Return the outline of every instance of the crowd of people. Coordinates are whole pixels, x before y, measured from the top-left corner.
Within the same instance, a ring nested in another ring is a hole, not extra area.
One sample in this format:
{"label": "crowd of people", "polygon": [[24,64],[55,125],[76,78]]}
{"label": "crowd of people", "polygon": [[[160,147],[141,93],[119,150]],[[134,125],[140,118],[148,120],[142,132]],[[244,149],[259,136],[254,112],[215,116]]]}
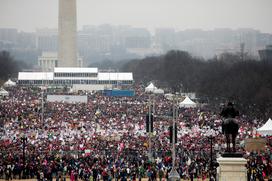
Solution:
{"label": "crowd of people", "polygon": [[[10,179],[33,178],[40,180],[53,180],[51,179],[64,180],[68,176],[72,181],[77,179],[88,180],[135,180],[147,177],[151,180],[159,179],[166,180],[172,167],[171,146],[169,139],[169,127],[172,122],[173,101],[166,98],[162,95],[154,95],[150,102],[150,95],[144,92],[143,86],[135,86],[135,97],[117,97],[105,96],[102,92],[90,93],[81,93],[88,96],[88,103],[80,103],[50,102],[46,101],[46,94],[57,94],[37,88],[23,87],[9,88],[9,97],[2,98],[0,108],[0,178]],[[224,138],[221,132],[222,119],[219,114],[218,110],[211,110],[205,107],[179,108],[176,120],[178,129],[178,140],[176,146],[176,155],[175,166],[181,178],[186,179],[198,178],[203,181],[209,177],[216,177],[216,158],[225,150]],[[249,180],[269,178],[272,174],[272,160],[271,137],[267,137],[268,143],[264,151],[257,153],[246,152],[244,148],[244,140],[255,135],[255,129],[261,126],[264,122],[256,118],[252,119],[241,113],[238,118],[240,127],[237,144],[237,151],[243,153],[247,160],[248,176]],[[146,117],[149,102],[153,103],[154,131],[151,135],[146,133]],[[211,139],[213,143],[213,156],[210,155]],[[151,146],[152,160],[147,156],[149,152],[149,146]],[[151,139],[151,145],[148,140],[149,135]]]}

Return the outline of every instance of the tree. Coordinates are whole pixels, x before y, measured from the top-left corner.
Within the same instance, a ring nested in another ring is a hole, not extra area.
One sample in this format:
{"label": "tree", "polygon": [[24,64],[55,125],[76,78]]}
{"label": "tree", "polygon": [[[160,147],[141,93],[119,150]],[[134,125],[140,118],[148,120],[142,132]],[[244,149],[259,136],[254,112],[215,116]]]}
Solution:
{"label": "tree", "polygon": [[214,58],[205,62],[201,59],[192,57],[188,52],[172,50],[163,56],[153,57],[149,57],[142,59],[128,62],[124,67],[123,71],[132,71],[136,82],[141,81],[147,82],[156,80],[157,85],[165,85],[175,91],[179,91],[181,90],[187,92],[196,92],[200,98],[204,98],[214,105],[227,101],[235,101],[241,109],[241,113],[248,113],[260,118],[267,113],[272,105],[271,95],[272,93],[272,64],[254,60],[249,60],[241,61],[238,56],[230,54],[224,54],[218,58],[220,59]]}
{"label": "tree", "polygon": [[16,76],[19,70],[18,64],[14,61],[13,57],[11,57],[10,53],[6,51],[2,51],[1,53],[0,51],[0,80],[2,80],[4,81],[11,77]]}

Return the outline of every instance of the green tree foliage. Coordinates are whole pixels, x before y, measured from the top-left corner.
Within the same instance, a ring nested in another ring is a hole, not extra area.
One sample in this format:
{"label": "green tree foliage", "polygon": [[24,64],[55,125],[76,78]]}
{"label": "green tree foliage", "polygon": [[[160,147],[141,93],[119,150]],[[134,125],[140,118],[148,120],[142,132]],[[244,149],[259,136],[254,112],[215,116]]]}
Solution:
{"label": "green tree foliage", "polygon": [[243,61],[239,59],[239,56],[230,54],[223,54],[217,58],[206,61],[199,58],[192,57],[189,53],[182,51],[173,51],[168,52],[166,55],[157,57],[148,57],[141,60],[133,60],[127,63],[123,68],[124,71],[130,71],[134,73],[134,77],[136,81],[142,81],[146,82],[155,80],[161,85],[165,85],[175,91],[195,92],[202,97],[208,97],[210,102],[218,103],[228,100],[232,100],[240,104],[241,109],[244,111],[250,111],[259,115],[271,114],[272,98],[272,64],[254,60],[249,60]]}
{"label": "green tree foliage", "polygon": [[18,63],[15,61],[14,60],[9,53],[10,52],[5,51],[1,51],[0,54],[0,80],[4,81],[11,77],[16,77],[17,73],[18,73],[19,69]]}

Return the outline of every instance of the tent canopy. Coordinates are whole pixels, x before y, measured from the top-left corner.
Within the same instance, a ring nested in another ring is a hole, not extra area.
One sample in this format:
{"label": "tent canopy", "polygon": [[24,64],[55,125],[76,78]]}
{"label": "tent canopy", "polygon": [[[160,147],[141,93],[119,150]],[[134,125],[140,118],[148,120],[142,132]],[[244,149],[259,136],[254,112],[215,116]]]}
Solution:
{"label": "tent canopy", "polygon": [[150,83],[146,88],[152,89],[156,88],[153,83]]}
{"label": "tent canopy", "polygon": [[270,117],[268,120],[261,128],[257,129],[257,132],[261,134],[262,135],[272,135],[272,120]]}
{"label": "tent canopy", "polygon": [[15,86],[17,84],[9,79],[8,81],[4,83],[4,86],[8,87],[11,86]]}
{"label": "tent canopy", "polygon": [[164,90],[162,89],[155,89],[154,92],[156,94],[164,94]]}
{"label": "tent canopy", "polygon": [[6,90],[2,89],[0,89],[0,96],[8,96],[9,94]]}
{"label": "tent canopy", "polygon": [[179,107],[189,108],[193,108],[196,107],[196,103],[191,100],[187,95],[184,100],[179,104]]}
{"label": "tent canopy", "polygon": [[173,100],[173,98],[174,94],[168,93],[164,95],[167,100]]}
{"label": "tent canopy", "polygon": [[151,83],[145,88],[145,92],[153,92],[158,88],[156,87],[155,87],[153,83]]}
{"label": "tent canopy", "polygon": [[151,83],[145,88],[145,92],[147,92],[157,94],[164,94],[164,90],[162,89],[157,88],[153,83]]}

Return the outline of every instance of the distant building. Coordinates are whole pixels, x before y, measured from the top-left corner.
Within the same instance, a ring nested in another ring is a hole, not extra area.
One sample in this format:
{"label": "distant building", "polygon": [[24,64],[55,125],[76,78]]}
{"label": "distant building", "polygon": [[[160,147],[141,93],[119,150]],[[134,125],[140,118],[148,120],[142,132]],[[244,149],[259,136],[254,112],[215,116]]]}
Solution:
{"label": "distant building", "polygon": [[145,56],[157,56],[162,54],[163,52],[162,53],[161,49],[151,48],[131,48],[127,49],[127,52],[141,58],[145,58]]}
{"label": "distant building", "polygon": [[259,50],[259,55],[261,60],[264,61],[271,61],[272,63],[272,45],[267,45],[265,49],[261,50]]}
{"label": "distant building", "polygon": [[45,72],[49,72],[54,70],[54,68],[58,66],[57,55],[57,53],[55,52],[42,52],[42,55],[38,57],[38,65],[44,73]]}
{"label": "distant building", "polygon": [[4,49],[11,50],[9,49],[24,50],[28,49],[30,50],[35,48],[35,34],[31,33],[23,32],[18,32],[18,30],[17,29],[9,28],[0,28],[0,44],[3,46],[0,46],[0,49]]}
{"label": "distant building", "polygon": [[176,33],[174,29],[170,28],[160,28],[155,30],[155,35],[154,39],[156,46],[162,47],[160,48],[165,52],[170,51],[168,50],[175,49],[176,47]]}
{"label": "distant building", "polygon": [[44,28],[42,29],[37,29],[36,34],[36,46],[38,50],[43,51],[57,51],[58,47],[58,30],[56,29],[52,29]]}
{"label": "distant building", "polygon": [[[57,52],[42,52],[42,55],[38,57],[38,64],[42,71],[47,72],[53,71],[55,67],[57,67],[59,66]],[[79,57],[78,55],[77,59],[78,67],[82,67],[83,65],[83,61],[82,57]]]}
{"label": "distant building", "polygon": [[49,72],[19,72],[18,77],[18,84],[28,86],[42,86],[46,85],[52,87],[61,87],[65,86],[70,87],[74,90],[100,90],[111,89],[115,87],[119,87],[132,85],[134,83],[133,78],[133,74],[130,72],[102,72],[98,71],[98,68],[82,68],[56,67],[53,71]]}
{"label": "distant building", "polygon": [[18,33],[17,29],[7,28],[1,28],[0,31],[0,41],[13,43],[17,42],[18,34]]}
{"label": "distant building", "polygon": [[150,48],[151,44],[151,41],[149,37],[132,36],[131,36],[127,37],[125,39],[125,47],[128,48]]}
{"label": "distant building", "polygon": [[22,50],[32,50],[36,48],[36,39],[35,34],[27,32],[21,32],[18,34],[17,41],[17,48],[21,49]]}

